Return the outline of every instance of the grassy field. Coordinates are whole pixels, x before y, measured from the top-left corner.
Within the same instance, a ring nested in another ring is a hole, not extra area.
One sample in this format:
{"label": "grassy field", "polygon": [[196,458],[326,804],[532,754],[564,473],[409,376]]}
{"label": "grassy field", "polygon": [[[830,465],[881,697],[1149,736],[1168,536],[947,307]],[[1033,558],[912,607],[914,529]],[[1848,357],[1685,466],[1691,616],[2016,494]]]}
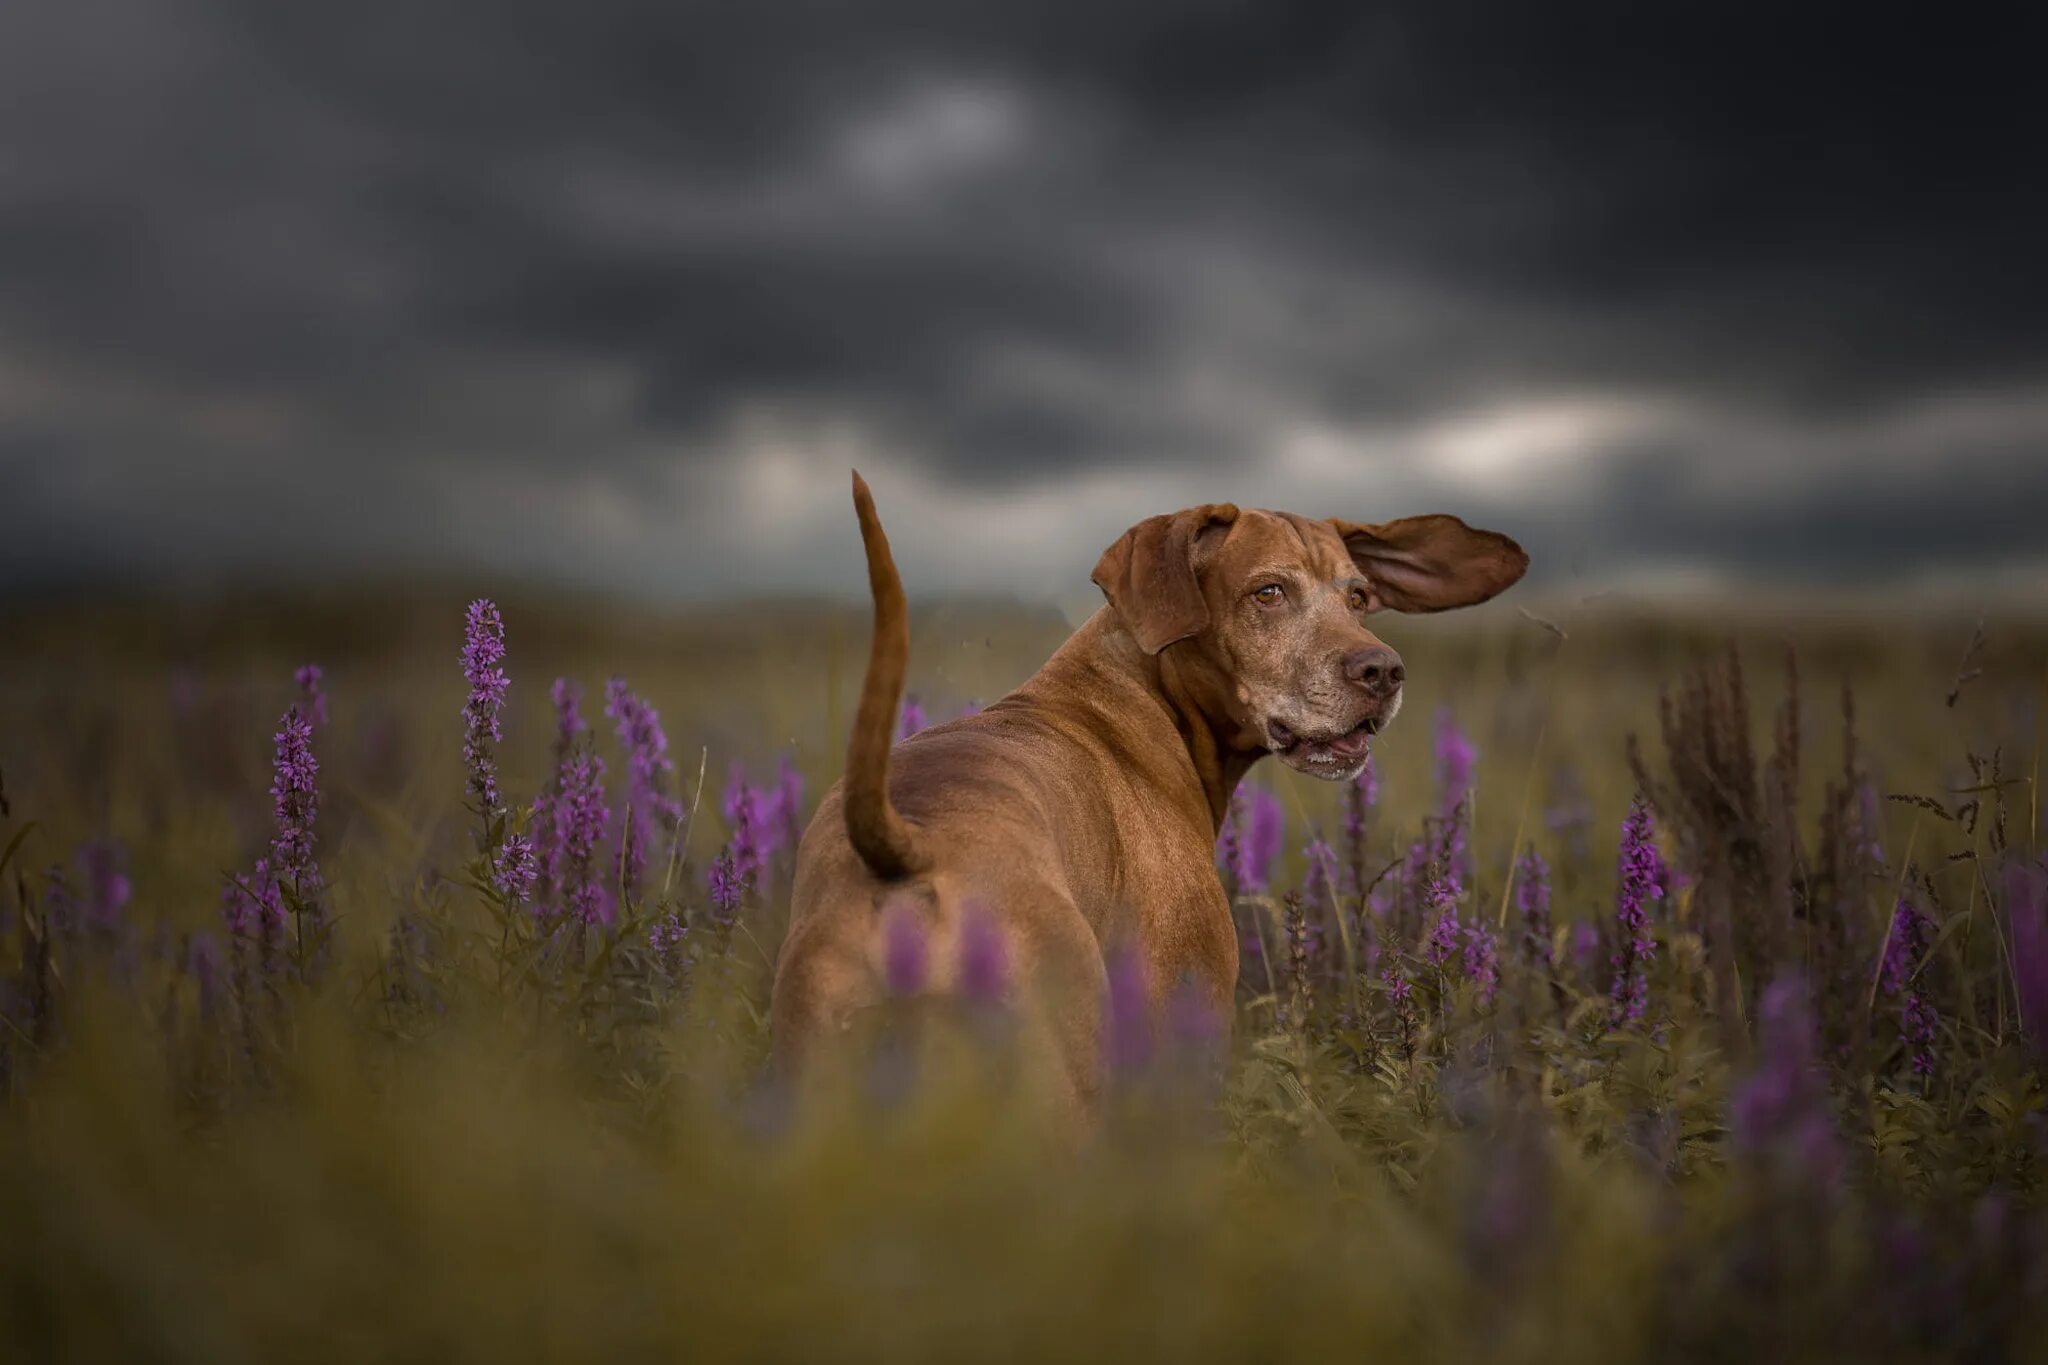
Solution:
{"label": "grassy field", "polygon": [[[2039,1359],[2047,1347],[2048,951],[2039,790],[2048,626],[1872,611],[1652,612],[1611,603],[1386,624],[1411,673],[1407,710],[1379,746],[1370,793],[1256,769],[1221,857],[1247,949],[1232,1043],[1175,1033],[1118,1048],[1102,1130],[1076,1151],[1009,1081],[999,1000],[889,1036],[841,1088],[800,1102],[762,1078],[768,976],[783,926],[787,828],[834,778],[867,642],[864,611],[794,603],[672,614],[601,601],[501,597],[508,679],[492,802],[478,798],[465,763],[464,594],[390,587],[281,599],[38,602],[0,612],[0,1355],[20,1360],[878,1359]],[[1055,613],[966,601],[917,612],[911,688],[930,720],[994,698],[1027,675],[1068,629]],[[608,822],[586,878],[561,861],[564,758],[602,757]],[[618,840],[632,791],[681,818],[653,821],[622,889]],[[579,681],[588,732],[562,744],[550,684]],[[641,726],[622,743],[605,701],[616,675]],[[294,671],[318,663],[317,705]]]}

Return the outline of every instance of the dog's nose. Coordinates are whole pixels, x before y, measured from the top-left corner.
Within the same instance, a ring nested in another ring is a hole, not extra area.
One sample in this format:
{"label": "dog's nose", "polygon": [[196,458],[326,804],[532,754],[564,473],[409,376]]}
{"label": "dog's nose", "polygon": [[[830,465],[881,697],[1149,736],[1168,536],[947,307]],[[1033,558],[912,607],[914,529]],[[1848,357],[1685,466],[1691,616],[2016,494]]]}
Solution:
{"label": "dog's nose", "polygon": [[1405,679],[1405,670],[1400,656],[1391,648],[1383,644],[1376,644],[1355,651],[1346,657],[1344,666],[1345,676],[1351,681],[1363,684],[1368,690],[1382,695],[1389,694],[1402,685]]}

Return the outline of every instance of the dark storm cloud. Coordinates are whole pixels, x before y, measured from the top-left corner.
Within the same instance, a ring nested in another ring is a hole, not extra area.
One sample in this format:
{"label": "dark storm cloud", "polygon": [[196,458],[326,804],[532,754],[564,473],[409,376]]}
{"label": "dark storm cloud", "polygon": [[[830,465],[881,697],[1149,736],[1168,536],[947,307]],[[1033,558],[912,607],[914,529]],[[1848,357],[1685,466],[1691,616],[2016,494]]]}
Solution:
{"label": "dark storm cloud", "polygon": [[[8,577],[295,562],[343,569],[453,557],[628,586],[840,584],[844,465],[881,469],[905,509],[906,562],[977,585],[1037,588],[1072,577],[1121,519],[1214,495],[1381,516],[1426,499],[1493,517],[1589,575],[1660,563],[1837,580],[2016,564],[2038,558],[2048,440],[2048,219],[2032,34],[1928,15],[1912,23],[1633,6],[1300,6],[844,4],[722,6],[445,0],[330,6],[38,0],[0,13],[0,565]],[[1014,536],[994,562],[949,522],[1002,519]]]}

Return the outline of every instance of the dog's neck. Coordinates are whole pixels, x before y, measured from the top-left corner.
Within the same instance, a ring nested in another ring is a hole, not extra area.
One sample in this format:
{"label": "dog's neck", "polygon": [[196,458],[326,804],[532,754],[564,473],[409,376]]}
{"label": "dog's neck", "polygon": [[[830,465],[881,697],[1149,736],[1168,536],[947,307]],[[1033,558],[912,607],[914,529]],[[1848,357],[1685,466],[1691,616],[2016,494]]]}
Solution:
{"label": "dog's neck", "polygon": [[1235,788],[1266,750],[1242,748],[1243,724],[1233,713],[1226,683],[1176,646],[1148,656],[1109,607],[1104,607],[1074,632],[1023,690],[1037,704],[1063,709],[1082,709],[1116,726],[1142,725],[1172,730],[1192,767],[1197,791],[1190,793],[1206,808],[1213,833],[1221,830]]}

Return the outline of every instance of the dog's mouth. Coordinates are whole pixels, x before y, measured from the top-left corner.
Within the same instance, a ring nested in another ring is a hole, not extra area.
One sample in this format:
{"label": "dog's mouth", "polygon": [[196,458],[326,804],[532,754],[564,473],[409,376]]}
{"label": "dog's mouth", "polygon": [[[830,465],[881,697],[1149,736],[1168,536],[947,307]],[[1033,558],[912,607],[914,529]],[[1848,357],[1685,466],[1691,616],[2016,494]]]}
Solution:
{"label": "dog's mouth", "polygon": [[1268,722],[1268,734],[1273,750],[1284,762],[1303,771],[1339,776],[1360,766],[1369,755],[1372,740],[1382,727],[1386,717],[1374,716],[1362,720],[1348,731],[1317,734],[1298,731],[1279,720]]}

